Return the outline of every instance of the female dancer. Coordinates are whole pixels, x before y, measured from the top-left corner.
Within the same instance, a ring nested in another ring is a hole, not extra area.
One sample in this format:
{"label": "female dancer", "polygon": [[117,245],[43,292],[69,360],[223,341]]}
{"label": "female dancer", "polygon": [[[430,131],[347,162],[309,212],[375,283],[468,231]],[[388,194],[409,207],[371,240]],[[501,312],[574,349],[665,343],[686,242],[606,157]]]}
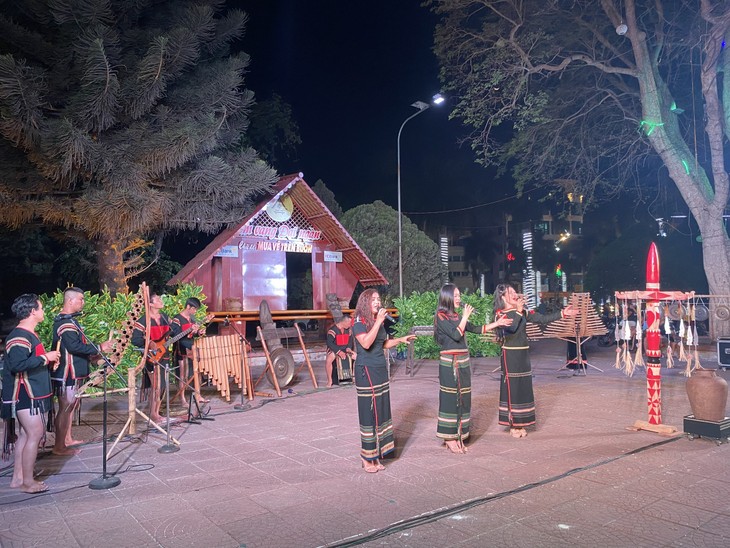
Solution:
{"label": "female dancer", "polygon": [[495,318],[506,317],[513,319],[512,325],[500,329],[501,333],[502,351],[501,360],[502,372],[499,407],[499,425],[510,426],[510,434],[516,438],[526,437],[527,433],[524,427],[536,424],[535,406],[532,382],[532,374],[526,328],[526,322],[546,324],[564,317],[575,316],[577,312],[569,305],[559,312],[543,315],[524,309],[525,297],[506,284],[499,284],[494,295]]}
{"label": "female dancer", "polygon": [[510,326],[512,319],[505,317],[487,325],[477,326],[468,321],[474,309],[470,304],[464,304],[461,317],[456,311],[461,305],[460,290],[449,282],[441,287],[439,301],[434,320],[434,337],[440,348],[440,358],[439,377],[440,385],[437,436],[445,441],[446,447],[453,453],[465,453],[467,449],[463,442],[469,437],[470,425],[471,393],[471,371],[466,336],[466,332],[482,334],[501,326]]}
{"label": "female dancer", "polygon": [[358,400],[358,410],[361,438],[361,451],[362,465],[366,472],[375,473],[384,468],[379,459],[394,450],[394,443],[390,404],[388,370],[384,350],[402,343],[407,343],[414,339],[414,335],[395,338],[389,338],[383,325],[387,312],[381,305],[380,295],[373,289],[367,289],[359,297],[355,312],[356,319],[353,328],[356,347],[355,378]]}

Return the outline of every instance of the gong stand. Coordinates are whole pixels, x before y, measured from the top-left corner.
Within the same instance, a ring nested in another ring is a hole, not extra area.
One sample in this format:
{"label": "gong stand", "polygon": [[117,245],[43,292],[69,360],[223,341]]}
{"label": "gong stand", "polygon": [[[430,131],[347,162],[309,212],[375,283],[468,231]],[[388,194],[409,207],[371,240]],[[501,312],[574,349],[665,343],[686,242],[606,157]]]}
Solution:
{"label": "gong stand", "polygon": [[257,331],[263,347],[267,364],[264,370],[254,384],[254,388],[257,387],[260,382],[263,378],[267,370],[270,372],[270,379],[278,396],[281,397],[282,393],[278,382],[271,355],[267,344],[260,326],[257,326]]}

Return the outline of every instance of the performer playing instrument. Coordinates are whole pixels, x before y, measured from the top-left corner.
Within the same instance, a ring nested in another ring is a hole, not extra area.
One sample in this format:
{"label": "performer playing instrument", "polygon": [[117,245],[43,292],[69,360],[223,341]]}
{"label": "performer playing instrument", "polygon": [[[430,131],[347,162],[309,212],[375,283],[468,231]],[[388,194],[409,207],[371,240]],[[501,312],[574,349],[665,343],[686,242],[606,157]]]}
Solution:
{"label": "performer playing instrument", "polygon": [[354,363],[357,355],[354,349],[354,340],[351,334],[351,318],[349,314],[345,314],[327,331],[326,338],[327,351],[325,364],[327,376],[327,387],[331,387],[334,384],[338,384],[341,379],[337,379],[337,382],[333,381],[333,366],[336,360],[342,360],[343,367],[346,363],[348,368],[351,368],[350,364]]}
{"label": "performer playing instrument", "polygon": [[402,344],[406,344],[415,339],[414,335],[389,339],[383,324],[388,312],[381,305],[380,295],[375,289],[367,289],[359,297],[356,308],[356,317],[353,331],[356,341],[355,381],[358,399],[358,411],[360,428],[362,465],[366,472],[374,473],[385,468],[380,462],[380,458],[394,450],[394,441],[390,403],[388,370],[384,350]]}
{"label": "performer playing instrument", "polygon": [[[195,321],[195,314],[202,305],[201,301],[198,298],[192,297],[186,300],[184,309],[172,319],[170,326],[170,333],[173,338],[180,336],[183,332],[188,331],[188,334],[179,339],[175,346],[174,356],[179,368],[179,378],[180,386],[178,392],[182,405],[188,405],[185,396],[185,387],[189,379],[188,375],[193,373],[192,356],[192,349],[194,341],[194,337],[205,334],[205,326],[198,326]],[[199,391],[194,394],[198,404],[209,402],[201,396]]]}
{"label": "performer playing instrument", "polygon": [[540,314],[525,309],[525,300],[524,295],[519,294],[508,284],[499,284],[494,295],[495,318],[509,318],[513,320],[511,325],[498,328],[498,338],[502,345],[501,364],[502,372],[499,405],[499,425],[510,426],[510,434],[518,439],[527,435],[525,427],[535,424],[536,420],[529,347],[526,329],[526,322],[546,324],[564,317],[576,316],[576,311],[570,305],[558,312],[551,314]]}
{"label": "performer playing instrument", "polygon": [[[60,352],[54,350],[47,353],[35,331],[36,326],[44,320],[44,311],[38,295],[33,294],[23,294],[15,299],[12,306],[13,314],[20,320],[17,327],[11,331],[6,340],[6,357],[2,375],[2,405],[0,415],[5,421],[5,441],[3,451],[3,458],[9,456],[14,442],[14,468],[10,487],[29,493],[45,492],[49,486],[34,479],[33,472],[39,446],[45,431],[45,423],[44,414],[51,409],[51,383],[48,367],[58,361]],[[20,433],[16,440],[14,421],[17,417],[20,427]]]}
{"label": "performer playing instrument", "polygon": [[[53,449],[54,454],[63,456],[77,454],[78,450],[70,447],[84,442],[74,439],[71,432],[74,412],[80,403],[76,397],[78,387],[87,379],[90,373],[89,361],[98,351],[96,346],[89,343],[80,325],[74,318],[80,314],[84,307],[85,299],[83,289],[71,287],[65,290],[62,308],[59,314],[54,318],[52,347],[61,351],[59,366],[51,370],[51,379],[54,392],[58,399],[59,407],[55,417],[55,441]],[[113,341],[106,341],[97,348],[106,353],[112,349]]]}
{"label": "performer playing instrument", "polygon": [[476,326],[469,321],[474,309],[470,304],[464,304],[461,317],[456,311],[462,305],[459,288],[450,283],[443,285],[440,291],[439,301],[434,320],[434,337],[440,349],[439,383],[440,381],[437,437],[443,439],[448,449],[453,453],[461,454],[468,451],[464,443],[470,433],[471,386],[471,371],[466,336],[466,332],[484,334],[498,327],[511,325],[513,320],[505,316],[487,325]]}
{"label": "performer playing instrument", "polygon": [[[158,344],[157,347],[148,354],[145,369],[146,373],[142,387],[143,391],[148,393],[150,420],[156,423],[161,422],[162,418],[160,413],[161,401],[161,373],[160,369],[169,363],[169,355]],[[150,331],[149,335],[152,342],[159,343],[166,339],[170,331],[170,320],[162,311],[164,304],[160,295],[152,294],[149,301]],[[135,324],[132,336],[132,344],[137,348],[145,348],[146,322],[146,316],[142,316]]]}

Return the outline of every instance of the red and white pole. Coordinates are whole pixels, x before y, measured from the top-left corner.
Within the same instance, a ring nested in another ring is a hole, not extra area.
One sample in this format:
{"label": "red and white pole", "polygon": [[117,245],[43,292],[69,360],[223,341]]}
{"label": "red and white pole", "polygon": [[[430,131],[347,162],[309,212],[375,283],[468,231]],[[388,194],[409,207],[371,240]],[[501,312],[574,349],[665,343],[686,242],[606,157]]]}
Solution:
{"label": "red and white pole", "polygon": [[660,327],[660,268],[658,252],[655,243],[652,242],[648,253],[646,269],[646,289],[648,296],[646,304],[646,317],[647,329],[646,336],[648,415],[648,423],[655,425],[662,425],[661,408],[661,349],[660,344],[661,340]]}

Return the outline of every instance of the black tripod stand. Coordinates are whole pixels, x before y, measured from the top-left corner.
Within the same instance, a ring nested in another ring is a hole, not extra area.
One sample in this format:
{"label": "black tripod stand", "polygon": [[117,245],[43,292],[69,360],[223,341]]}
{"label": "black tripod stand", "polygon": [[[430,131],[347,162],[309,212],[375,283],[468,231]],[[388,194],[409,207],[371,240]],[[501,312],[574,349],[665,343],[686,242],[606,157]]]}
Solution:
{"label": "black tripod stand", "polygon": [[[90,489],[98,490],[114,488],[121,483],[121,479],[115,475],[107,476],[107,436],[108,414],[108,396],[107,387],[108,367],[116,372],[116,370],[109,360],[94,343],[89,341],[89,343],[101,357],[104,362],[102,366],[103,384],[103,402],[102,425],[102,476],[91,480],[88,485]],[[72,316],[71,321],[79,332],[83,334],[83,328]]]}
{"label": "black tripod stand", "polygon": [[224,326],[231,326],[238,336],[241,346],[241,381],[243,387],[241,391],[241,399],[240,403],[234,405],[234,409],[242,412],[251,408],[250,404],[244,402],[244,394],[246,385],[245,366],[244,361],[245,363],[246,350],[245,345],[248,343],[243,335],[235,325],[233,322],[232,324],[227,316],[224,320]]}

